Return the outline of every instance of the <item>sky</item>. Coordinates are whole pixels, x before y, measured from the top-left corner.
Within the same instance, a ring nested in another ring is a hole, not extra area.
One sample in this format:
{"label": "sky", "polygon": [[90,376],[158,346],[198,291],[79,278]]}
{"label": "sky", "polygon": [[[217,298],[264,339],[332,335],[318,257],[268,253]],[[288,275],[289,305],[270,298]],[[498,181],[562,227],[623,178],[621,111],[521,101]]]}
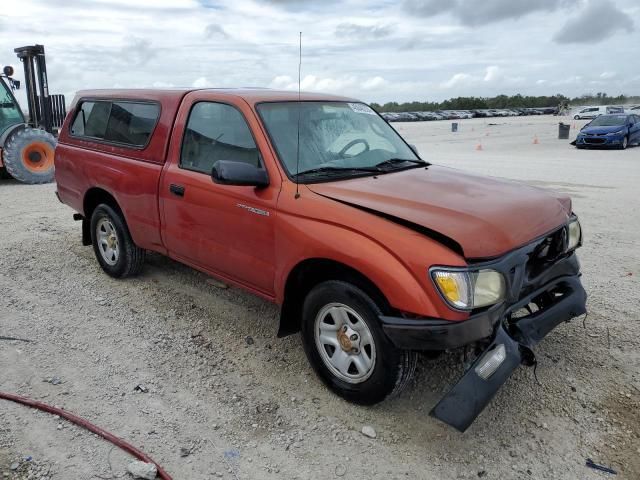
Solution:
{"label": "sky", "polygon": [[298,35],[302,32],[302,89],[353,96],[369,102],[441,100],[458,96],[491,96],[499,94],[548,95],[561,93],[571,97],[603,91],[609,94],[640,94],[640,0],[263,0],[5,0],[0,9],[0,64],[15,66],[19,80],[23,71],[13,52],[14,47],[39,43],[46,45],[50,92],[68,95],[68,102],[76,90],[87,88],[154,87],[265,87],[297,90],[298,72]]}

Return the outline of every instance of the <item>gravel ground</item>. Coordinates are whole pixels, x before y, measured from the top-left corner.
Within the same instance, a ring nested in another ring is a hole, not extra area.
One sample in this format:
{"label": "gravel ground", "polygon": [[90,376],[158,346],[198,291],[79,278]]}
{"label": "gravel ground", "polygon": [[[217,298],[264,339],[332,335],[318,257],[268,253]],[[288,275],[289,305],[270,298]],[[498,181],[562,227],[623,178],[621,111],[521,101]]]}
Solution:
{"label": "gravel ground", "polygon": [[[348,404],[325,390],[308,366],[297,336],[277,340],[277,308],[159,255],[150,255],[141,277],[116,282],[101,272],[90,248],[80,246],[80,225],[72,220],[70,210],[54,200],[55,185],[27,186],[11,181],[0,181],[0,335],[26,338],[31,342],[0,340],[0,389],[64,407],[142,448],[178,479],[314,479],[318,478],[419,479],[597,479],[609,476],[584,467],[586,457],[619,470],[618,478],[640,478],[640,305],[638,301],[640,266],[640,219],[637,195],[640,182],[640,147],[621,151],[578,151],[556,138],[558,117],[528,117],[508,119],[474,119],[460,122],[460,133],[449,133],[449,121],[395,125],[430,161],[471,171],[510,178],[571,193],[586,236],[580,255],[589,296],[589,318],[557,327],[538,348],[537,384],[532,369],[520,368],[466,434],[460,434],[430,418],[427,412],[462,372],[455,351],[433,360],[422,358],[415,381],[402,396],[369,409]],[[124,475],[130,457],[98,437],[53,416],[0,400],[0,479],[77,479],[114,478]],[[360,433],[364,425],[375,428],[375,440]]]}

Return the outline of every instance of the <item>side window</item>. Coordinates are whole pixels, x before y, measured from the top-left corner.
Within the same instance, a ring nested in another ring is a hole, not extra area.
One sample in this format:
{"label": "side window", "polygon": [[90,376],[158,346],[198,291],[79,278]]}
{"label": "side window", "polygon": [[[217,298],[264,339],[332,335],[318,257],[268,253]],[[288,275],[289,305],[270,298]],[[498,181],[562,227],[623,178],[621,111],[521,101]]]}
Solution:
{"label": "side window", "polygon": [[248,163],[257,167],[261,166],[260,156],[249,128],[242,114],[235,108],[225,104],[209,102],[198,102],[192,109],[188,120],[183,139],[180,162],[180,167],[204,173],[210,174],[214,163],[219,160],[228,160]]}
{"label": "side window", "polygon": [[71,127],[71,134],[78,136],[83,136],[104,139],[110,108],[111,106],[109,102],[100,102],[86,101],[81,104]]}
{"label": "side window", "polygon": [[159,115],[160,107],[156,104],[127,102],[114,102],[112,105],[108,123],[106,129],[105,140],[140,147],[145,146],[154,128]]}
{"label": "side window", "polygon": [[71,127],[71,134],[75,136],[86,137],[137,147],[142,147],[146,145],[158,119],[160,111],[159,105],[155,104],[136,102],[85,101],[81,104]]}

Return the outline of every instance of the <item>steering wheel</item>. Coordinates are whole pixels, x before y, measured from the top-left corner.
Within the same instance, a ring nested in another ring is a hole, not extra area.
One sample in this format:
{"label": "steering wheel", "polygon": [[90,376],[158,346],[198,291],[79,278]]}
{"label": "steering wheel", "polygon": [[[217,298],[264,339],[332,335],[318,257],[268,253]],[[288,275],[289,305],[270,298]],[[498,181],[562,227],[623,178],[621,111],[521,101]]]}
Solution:
{"label": "steering wheel", "polygon": [[338,155],[342,157],[345,156],[346,152],[353,147],[353,146],[362,143],[365,147],[365,148],[362,153],[368,152],[370,150],[370,146],[366,140],[364,139],[354,139],[345,145],[338,153]]}

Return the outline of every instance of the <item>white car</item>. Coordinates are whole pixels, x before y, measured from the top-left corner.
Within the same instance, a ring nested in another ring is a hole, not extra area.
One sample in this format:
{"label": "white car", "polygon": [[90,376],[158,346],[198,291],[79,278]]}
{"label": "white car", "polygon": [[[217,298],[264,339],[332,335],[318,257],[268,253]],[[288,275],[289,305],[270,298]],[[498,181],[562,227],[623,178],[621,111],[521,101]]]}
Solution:
{"label": "white car", "polygon": [[471,112],[462,110],[455,111],[455,113],[462,119],[470,119],[474,117],[474,116]]}
{"label": "white car", "polygon": [[584,119],[593,119],[601,115],[607,114],[611,114],[624,113],[624,108],[616,106],[597,106],[593,107],[586,107],[579,110],[575,113],[573,117],[575,120]]}

